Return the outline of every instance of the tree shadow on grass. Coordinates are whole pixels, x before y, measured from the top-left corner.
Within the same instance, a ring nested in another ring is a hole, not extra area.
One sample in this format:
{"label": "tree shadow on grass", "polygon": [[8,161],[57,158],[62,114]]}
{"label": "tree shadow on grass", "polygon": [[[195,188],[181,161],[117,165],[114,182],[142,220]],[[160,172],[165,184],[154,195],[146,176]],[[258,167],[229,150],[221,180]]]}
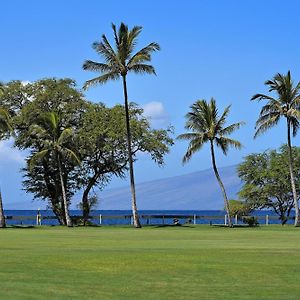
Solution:
{"label": "tree shadow on grass", "polygon": [[38,227],[37,226],[29,225],[9,225],[5,228],[8,229],[38,229]]}
{"label": "tree shadow on grass", "polygon": [[209,226],[217,228],[259,228],[260,226],[258,225],[254,226],[250,226],[247,224],[236,224],[232,225],[232,227],[227,226],[229,225],[221,224],[212,224]]}
{"label": "tree shadow on grass", "polygon": [[168,228],[166,227],[171,228],[195,228],[194,226],[186,225],[178,225],[166,224],[163,224],[159,225],[147,225],[144,227],[160,228]]}

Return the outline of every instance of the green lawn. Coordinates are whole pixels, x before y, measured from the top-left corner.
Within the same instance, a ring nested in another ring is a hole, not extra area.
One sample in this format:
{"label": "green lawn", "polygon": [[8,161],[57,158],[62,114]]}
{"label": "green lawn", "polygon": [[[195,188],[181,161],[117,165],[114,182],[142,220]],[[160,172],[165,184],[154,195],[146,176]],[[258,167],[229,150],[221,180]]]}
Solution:
{"label": "green lawn", "polygon": [[255,228],[220,228],[202,225],[186,227],[149,227],[141,229],[114,227],[65,228],[59,227],[47,227],[22,229],[10,228],[0,231],[0,294],[2,299],[212,299],[300,299],[300,228],[274,226]]}

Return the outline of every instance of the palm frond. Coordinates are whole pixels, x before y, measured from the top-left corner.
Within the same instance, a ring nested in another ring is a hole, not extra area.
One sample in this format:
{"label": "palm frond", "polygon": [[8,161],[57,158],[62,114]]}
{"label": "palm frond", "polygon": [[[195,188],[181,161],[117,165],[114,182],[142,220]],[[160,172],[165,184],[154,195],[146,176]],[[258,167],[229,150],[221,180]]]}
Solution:
{"label": "palm frond", "polygon": [[94,71],[103,73],[102,75],[87,81],[84,85],[83,89],[87,90],[90,86],[98,84],[103,84],[110,80],[117,80],[121,75],[124,76],[130,71],[142,74],[155,74],[155,68],[147,63],[151,60],[151,53],[159,50],[160,48],[158,44],[153,42],[143,48],[133,55],[133,52],[137,42],[138,37],[142,30],[142,27],[138,26],[134,26],[130,31],[127,26],[122,22],[118,28],[112,23],[112,28],[114,36],[115,50],[111,45],[105,35],[102,35],[101,41],[93,42],[93,47],[104,60],[104,62],[97,62],[90,60],[86,60],[83,65],[84,70]]}
{"label": "palm frond", "polygon": [[121,63],[124,65],[126,64],[126,61],[129,57],[131,52],[131,48],[128,41],[128,26],[126,25],[122,22],[119,28],[118,34],[120,45],[119,43],[118,52],[118,57]]}
{"label": "palm frond", "polygon": [[223,127],[226,122],[228,115],[230,111],[231,105],[227,106],[224,110],[224,111],[219,119],[218,118],[216,114],[214,117],[215,118],[217,122],[215,126],[216,127],[215,132],[217,133],[221,130],[222,130]]}
{"label": "palm frond", "polygon": [[240,128],[242,126],[246,123],[242,121],[241,122],[235,123],[228,126],[224,128],[219,130],[219,134],[222,136],[229,135]]}
{"label": "palm frond", "polygon": [[299,120],[296,118],[290,118],[290,125],[291,123],[293,137],[295,137],[297,134],[298,130],[300,126]]}
{"label": "palm frond", "polygon": [[73,130],[70,128],[65,128],[61,133],[57,141],[60,144],[62,144],[69,140],[70,140],[70,139],[73,135]]}
{"label": "palm frond", "polygon": [[260,116],[261,115],[268,113],[274,113],[276,112],[282,114],[283,112],[283,108],[279,101],[275,100],[270,100],[267,104],[263,106],[260,112]]}
{"label": "palm frond", "polygon": [[[107,46],[104,42],[95,42],[93,43],[93,47],[96,51],[96,52],[102,56],[107,64],[114,66],[116,66],[120,64],[120,62],[117,55],[114,51],[111,46]],[[103,40],[103,38],[108,43],[107,39],[106,38],[104,34],[102,37]]]}
{"label": "palm frond", "polygon": [[107,72],[116,71],[114,70],[113,70],[112,66],[108,65],[109,64],[99,63],[94,61],[88,60],[86,60],[83,65],[83,69],[86,70],[98,72]]}
{"label": "palm frond", "polygon": [[299,105],[300,99],[300,94],[299,96],[300,88],[300,81],[294,88],[292,91],[291,95],[291,99],[292,98],[295,105],[299,104],[297,105]]}
{"label": "palm frond", "polygon": [[156,75],[156,73],[154,67],[152,65],[142,64],[134,64],[136,65],[132,65],[129,69],[131,71],[132,71],[136,73],[145,74],[152,74]]}
{"label": "palm frond", "polygon": [[210,105],[205,101],[207,100],[201,99],[203,100],[198,100],[191,106],[191,110],[186,116],[187,120],[185,128],[199,131],[206,132],[210,131],[213,121],[212,120],[213,118],[211,114],[211,109]]}
{"label": "palm frond", "polygon": [[256,100],[260,101],[261,100],[268,100],[277,101],[277,100],[270,96],[263,94],[255,94],[251,99],[251,101]]}
{"label": "palm frond", "polygon": [[117,80],[120,78],[120,74],[117,72],[109,72],[111,73],[107,73],[93,79],[86,81],[83,87],[84,90],[86,90],[91,86],[98,85],[96,84],[101,84],[101,85],[106,83],[107,81],[112,80]]}
{"label": "palm frond", "polygon": [[44,143],[45,139],[45,138],[49,136],[47,130],[41,126],[37,124],[31,124],[29,128],[30,137],[33,138],[39,139],[43,140]]}
{"label": "palm frond", "polygon": [[[218,115],[218,109],[216,104],[216,100],[213,98],[212,97],[208,107],[210,108],[210,112],[209,110],[207,110],[207,114],[209,118],[211,123],[215,124],[217,123]],[[226,109],[225,110],[226,112]]]}
{"label": "palm frond", "polygon": [[114,23],[112,23],[112,27],[114,34],[115,42],[118,49],[120,43],[119,40],[117,33],[116,27]]}
{"label": "palm frond", "polygon": [[[217,146],[219,142],[219,144],[224,154],[226,155],[229,147],[234,147],[232,148],[240,149],[242,148],[242,144],[238,141],[227,137],[219,137],[215,139]],[[225,150],[225,151],[223,150],[224,148]]]}
{"label": "palm frond", "polygon": [[134,64],[152,60],[151,59],[151,55],[152,53],[160,50],[160,47],[158,43],[152,42],[145,47],[140,50],[134,55],[132,56],[128,62],[128,67],[130,67]]}
{"label": "palm frond", "polygon": [[214,140],[215,143],[218,148],[222,148],[221,149],[224,155],[227,155],[228,150],[229,146],[228,148],[228,143],[225,142],[224,139],[216,137]]}
{"label": "palm frond", "polygon": [[2,95],[4,93],[5,87],[4,83],[0,81],[0,95]]}
{"label": "palm frond", "polygon": [[201,149],[204,144],[204,141],[201,139],[195,139],[190,142],[187,150],[183,158],[182,163],[184,164],[188,162],[195,153]]}
{"label": "palm frond", "polygon": [[49,152],[49,149],[44,149],[36,153],[28,160],[28,165],[31,172],[32,170],[37,163],[38,162],[42,160]]}
{"label": "palm frond", "polygon": [[265,81],[265,84],[269,86],[269,92],[276,92],[277,96],[277,99],[267,95],[262,94],[258,94],[252,97],[252,100],[257,99],[259,100],[264,99],[269,100],[267,104],[262,108],[260,113],[259,118],[256,123],[257,130],[255,134],[255,137],[267,130],[278,123],[280,117],[284,117],[288,119],[292,127],[293,131],[293,135],[296,135],[299,126],[300,112],[299,114],[300,102],[300,82],[295,85],[292,79],[290,70],[286,75],[278,73],[274,76],[272,80]]}
{"label": "palm frond", "polygon": [[47,112],[41,115],[38,121],[39,125],[46,130],[49,128],[51,132],[53,132],[54,135],[59,126],[60,119],[58,113],[51,111],[52,112]]}
{"label": "palm frond", "polygon": [[141,32],[142,31],[142,27],[140,26],[135,26],[129,31],[128,35],[128,39],[129,53],[131,53],[133,52],[135,47],[137,43],[137,38]]}
{"label": "palm frond", "polygon": [[280,119],[280,114],[270,114],[268,115],[262,116],[258,119],[256,127],[256,131],[254,137],[255,138],[266,131],[267,130],[276,125],[277,125]]}
{"label": "palm frond", "polygon": [[66,152],[66,156],[74,163],[76,164],[80,164],[81,162],[79,158],[75,153],[74,151],[70,149],[65,147],[63,150],[63,152]]}
{"label": "palm frond", "polygon": [[0,130],[3,132],[11,132],[12,134],[13,130],[12,125],[12,121],[10,116],[7,110],[3,108],[0,107]]}
{"label": "palm frond", "polygon": [[300,119],[300,112],[299,110],[294,108],[290,108],[287,112],[286,114],[288,118],[291,118]]}
{"label": "palm frond", "polygon": [[194,133],[186,133],[178,135],[176,139],[181,140],[190,140],[199,139],[197,138],[203,139],[203,134],[201,133],[196,132]]}
{"label": "palm frond", "polygon": [[224,128],[223,126],[226,122],[230,110],[230,106],[227,107],[219,118],[218,110],[215,99],[211,98],[210,103],[203,99],[197,101],[191,105],[191,111],[186,116],[187,119],[185,128],[190,130],[193,132],[179,135],[176,139],[186,140],[190,141],[187,151],[183,159],[183,163],[187,162],[196,151],[200,150],[203,144],[209,141],[215,142],[218,147],[220,147],[224,154],[227,154],[229,146],[233,146],[237,148],[241,148],[241,144],[238,141],[225,137],[241,127],[245,122],[240,122],[232,124]]}

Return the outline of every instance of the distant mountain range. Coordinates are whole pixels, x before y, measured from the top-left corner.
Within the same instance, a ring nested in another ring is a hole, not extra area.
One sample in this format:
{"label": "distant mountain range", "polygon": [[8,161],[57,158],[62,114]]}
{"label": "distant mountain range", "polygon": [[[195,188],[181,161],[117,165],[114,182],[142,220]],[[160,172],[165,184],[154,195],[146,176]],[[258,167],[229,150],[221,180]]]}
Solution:
{"label": "distant mountain range", "polygon": [[[208,169],[188,174],[141,183],[136,185],[138,210],[221,210],[224,206],[221,191],[212,169]],[[131,209],[131,196],[129,183],[127,187],[108,189],[99,194],[100,201],[97,209],[106,210],[127,210]],[[241,182],[236,173],[236,165],[225,167],[219,169],[220,174],[224,183],[229,198],[235,199],[241,186]],[[28,194],[24,194],[21,201],[11,201],[8,197],[4,199],[4,205],[5,209],[21,209],[34,210],[38,208],[46,209],[46,202],[42,201],[32,201],[32,195]],[[76,205],[72,205],[71,209],[77,209]],[[80,194],[75,198],[81,198]]]}
{"label": "distant mountain range", "polygon": [[[223,209],[224,206],[221,191],[212,169],[209,169],[184,175],[166,178],[138,184],[136,186],[138,210],[202,210]],[[123,210],[131,208],[131,200],[130,187],[111,189],[100,193],[100,201],[98,209],[118,209]],[[220,174],[226,189],[229,198],[236,199],[237,193],[241,187],[241,182],[236,172],[236,165],[225,167],[219,169]]]}

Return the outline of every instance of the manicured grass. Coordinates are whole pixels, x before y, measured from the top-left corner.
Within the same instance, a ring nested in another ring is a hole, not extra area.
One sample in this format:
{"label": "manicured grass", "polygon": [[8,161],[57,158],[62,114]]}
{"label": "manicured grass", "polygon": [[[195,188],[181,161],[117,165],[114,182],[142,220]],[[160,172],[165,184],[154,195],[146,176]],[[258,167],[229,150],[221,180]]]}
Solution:
{"label": "manicured grass", "polygon": [[186,227],[151,227],[139,229],[115,227],[66,228],[58,227],[47,227],[22,229],[10,228],[0,231],[0,299],[212,299],[300,299],[300,228],[274,226],[255,228],[219,228],[202,225]]}

